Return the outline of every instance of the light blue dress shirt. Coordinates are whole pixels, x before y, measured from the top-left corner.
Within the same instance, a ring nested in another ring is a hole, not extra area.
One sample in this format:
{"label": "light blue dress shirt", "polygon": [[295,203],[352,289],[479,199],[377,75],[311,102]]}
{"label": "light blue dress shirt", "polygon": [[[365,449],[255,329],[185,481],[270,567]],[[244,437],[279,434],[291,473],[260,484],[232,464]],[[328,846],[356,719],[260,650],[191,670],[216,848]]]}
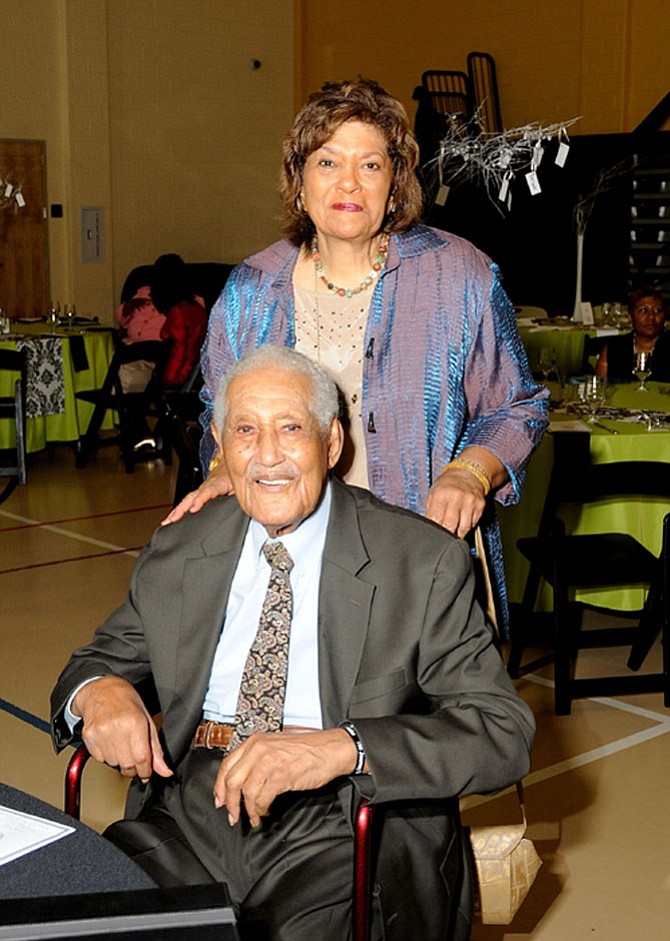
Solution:
{"label": "light blue dress shirt", "polygon": [[[318,668],[318,598],[322,558],[330,510],[331,494],[328,484],[321,505],[296,530],[280,539],[295,562],[290,575],[293,594],[293,611],[290,640],[287,685],[284,708],[284,724],[322,728]],[[262,552],[262,545],[269,540],[264,527],[253,519],[249,526],[232,584],[223,627],[216,651],[203,707],[204,719],[232,724],[236,712],[238,693],[245,663],[256,634],[270,575],[270,568]]]}

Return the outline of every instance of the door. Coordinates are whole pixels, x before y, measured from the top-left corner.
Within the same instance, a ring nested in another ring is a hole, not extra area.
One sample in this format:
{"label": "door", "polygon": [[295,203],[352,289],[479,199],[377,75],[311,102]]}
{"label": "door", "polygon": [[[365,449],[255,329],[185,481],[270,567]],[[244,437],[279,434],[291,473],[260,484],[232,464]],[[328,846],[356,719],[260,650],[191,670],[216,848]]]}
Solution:
{"label": "door", "polygon": [[[0,140],[0,222],[0,304],[10,317],[36,317],[45,315],[49,296],[45,172],[45,146],[43,141],[15,140]],[[16,194],[19,187],[21,192],[17,201]]]}

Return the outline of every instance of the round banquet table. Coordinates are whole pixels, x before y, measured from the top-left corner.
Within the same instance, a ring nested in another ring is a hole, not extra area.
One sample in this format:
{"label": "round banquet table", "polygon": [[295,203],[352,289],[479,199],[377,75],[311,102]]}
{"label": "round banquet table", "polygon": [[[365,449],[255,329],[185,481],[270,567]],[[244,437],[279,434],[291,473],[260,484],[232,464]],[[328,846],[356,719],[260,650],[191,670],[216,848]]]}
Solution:
{"label": "round banquet table", "polygon": [[[670,421],[648,431],[645,423],[633,420],[635,411],[643,409],[658,413],[670,413],[670,385],[648,382],[649,393],[635,392],[637,383],[613,384],[608,399],[608,407],[631,411],[626,420],[611,420],[606,409],[601,413],[604,427],[587,425],[580,417],[560,409],[552,412],[550,428],[531,458],[526,481],[519,505],[497,508],[501,529],[509,602],[521,602],[529,564],[515,546],[519,537],[536,535],[546,495],[553,459],[552,433],[560,433],[559,426],[577,422],[590,437],[591,460],[596,463],[623,461],[659,461],[667,463],[670,475]],[[620,500],[605,500],[583,507],[565,507],[561,515],[569,532],[580,534],[604,532],[621,532],[631,534],[657,556],[661,551],[663,517],[670,511],[666,502],[650,498],[628,498]],[[575,593],[578,600],[595,606],[623,611],[638,611],[644,602],[644,591],[635,585],[613,591],[590,589]],[[545,585],[538,602],[540,610],[552,610],[551,592]],[[553,395],[559,395],[556,384],[549,383]],[[616,434],[606,431],[609,426]]]}
{"label": "round banquet table", "polygon": [[53,807],[26,793],[0,783],[0,805],[21,812],[44,818],[74,827],[74,832],[8,863],[0,866],[0,899],[9,899],[61,895],[77,895],[99,892],[112,892],[156,888],[153,880],[118,848],[96,832]]}
{"label": "round banquet table", "polygon": [[[50,442],[75,442],[86,430],[93,408],[93,404],[76,399],[76,392],[99,389],[102,385],[114,352],[113,329],[94,325],[68,327],[38,322],[23,323],[13,320],[11,333],[0,335],[0,343],[11,348],[26,348],[28,352],[28,372],[26,442],[29,453],[41,450]],[[12,448],[15,444],[14,428],[7,422],[0,422],[0,448]],[[13,395],[15,376],[3,370],[0,374],[0,396]],[[108,413],[101,428],[108,429],[113,427],[112,413]]]}

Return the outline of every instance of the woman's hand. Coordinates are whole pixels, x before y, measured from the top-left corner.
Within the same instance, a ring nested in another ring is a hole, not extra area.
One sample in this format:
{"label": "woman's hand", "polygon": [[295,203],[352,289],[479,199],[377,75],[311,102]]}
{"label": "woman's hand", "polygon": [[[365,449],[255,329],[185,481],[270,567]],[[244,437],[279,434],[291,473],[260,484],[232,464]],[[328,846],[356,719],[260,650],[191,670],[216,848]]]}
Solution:
{"label": "woman's hand", "polygon": [[[429,491],[425,515],[462,539],[477,525],[484,511],[488,491],[480,477],[465,466],[457,464],[447,466],[433,484]],[[492,490],[506,481],[507,475],[505,468],[492,453],[483,448],[473,446],[465,449],[454,460],[460,459],[475,464],[489,481]]]}
{"label": "woman's hand", "polygon": [[486,503],[483,484],[472,474],[463,468],[454,467],[444,471],[437,479],[429,491],[426,509],[427,518],[438,523],[462,539],[477,524],[482,515]]}
{"label": "woman's hand", "polygon": [[175,506],[160,524],[165,525],[176,522],[187,513],[197,513],[208,502],[215,498],[233,493],[232,483],[222,460],[211,472],[198,489],[187,494],[176,507]]}

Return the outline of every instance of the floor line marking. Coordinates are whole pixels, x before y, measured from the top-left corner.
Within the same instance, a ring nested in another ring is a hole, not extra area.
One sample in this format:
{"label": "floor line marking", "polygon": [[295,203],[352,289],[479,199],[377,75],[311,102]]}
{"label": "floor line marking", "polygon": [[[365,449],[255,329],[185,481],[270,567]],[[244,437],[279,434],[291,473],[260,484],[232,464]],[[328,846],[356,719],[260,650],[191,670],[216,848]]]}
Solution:
{"label": "floor line marking", "polygon": [[11,569],[0,569],[0,576],[10,574],[53,566],[95,559],[99,559],[108,558],[115,555],[125,554],[133,558],[138,558],[140,554],[142,547],[134,548],[122,548],[105,552],[95,553],[59,559],[38,563],[21,566]]}
{"label": "floor line marking", "polygon": [[[528,774],[523,780],[524,788],[534,785],[559,776],[565,773],[587,765],[626,750],[653,739],[670,733],[670,721],[666,720],[653,727],[630,735],[615,742],[609,743],[578,755],[571,757]],[[492,801],[504,795],[515,791],[515,786],[511,786],[493,795],[473,795],[464,799],[462,805],[463,809],[470,809]]]}
{"label": "floor line marking", "polygon": [[49,723],[37,716],[1,698],[0,699],[0,709],[10,715],[48,734],[50,733],[50,727]]}
{"label": "floor line marking", "polygon": [[[658,722],[670,721],[670,718],[640,706],[611,698],[607,697],[578,697],[581,699],[587,699],[605,706],[623,711],[629,712],[638,716]],[[522,677],[538,685],[553,689],[555,684],[551,679],[534,674],[527,674]]]}
{"label": "floor line marking", "polygon": [[152,505],[132,508],[96,514],[92,514],[47,521],[38,521],[5,511],[0,511],[0,516],[19,521],[23,524],[22,526],[0,528],[0,535],[6,532],[12,532],[18,530],[90,520],[97,520],[111,517],[156,510],[162,510],[170,507],[172,505],[167,504]]}

